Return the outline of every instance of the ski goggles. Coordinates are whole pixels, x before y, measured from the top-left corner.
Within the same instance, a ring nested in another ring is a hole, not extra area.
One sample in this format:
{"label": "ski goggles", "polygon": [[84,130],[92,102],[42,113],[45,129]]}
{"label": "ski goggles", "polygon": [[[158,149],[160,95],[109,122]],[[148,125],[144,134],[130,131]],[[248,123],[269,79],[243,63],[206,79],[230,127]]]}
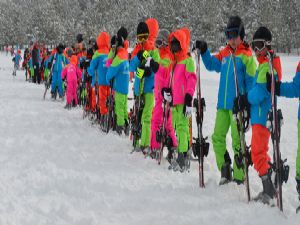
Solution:
{"label": "ski goggles", "polygon": [[227,39],[227,40],[236,39],[238,36],[239,38],[240,33],[240,29],[237,27],[235,28],[230,28],[225,30],[225,35]]}
{"label": "ski goggles", "polygon": [[155,45],[157,48],[161,48],[163,46],[167,46],[168,45],[164,40],[158,39],[155,41]]}
{"label": "ski goggles", "polygon": [[254,51],[261,51],[266,48],[266,47],[271,45],[271,43],[267,41],[266,41],[263,39],[256,39],[251,42],[251,47],[253,50]]}
{"label": "ski goggles", "polygon": [[138,34],[137,37],[137,41],[140,43],[146,41],[148,39],[149,35],[148,33],[143,33],[145,34]]}

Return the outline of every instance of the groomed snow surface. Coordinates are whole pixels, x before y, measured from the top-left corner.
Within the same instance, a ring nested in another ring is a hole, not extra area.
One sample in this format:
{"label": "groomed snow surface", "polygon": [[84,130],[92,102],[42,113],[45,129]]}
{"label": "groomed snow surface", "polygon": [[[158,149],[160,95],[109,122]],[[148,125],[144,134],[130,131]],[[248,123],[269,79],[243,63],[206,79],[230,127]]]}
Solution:
{"label": "groomed snow surface", "polygon": [[[283,199],[284,213],[280,212],[276,206],[272,208],[261,203],[247,202],[244,185],[239,186],[234,183],[222,186],[217,185],[221,176],[216,167],[214,151],[211,146],[209,156],[205,160],[205,190],[198,187],[198,162],[192,162],[190,173],[176,173],[167,169],[168,163],[164,160],[159,167],[155,160],[147,159],[140,153],[129,154],[132,149],[130,140],[112,133],[105,135],[86,119],[82,120],[82,108],[77,108],[70,111],[64,109],[65,103],[51,101],[48,93],[45,102],[42,98],[45,86],[25,82],[24,71],[17,71],[17,78],[12,76],[13,65],[10,57],[1,52],[0,57],[0,225],[145,225],[218,224],[253,224],[257,225],[286,224],[299,224],[300,216],[295,214],[295,208],[300,204],[295,187],[295,164],[297,144],[297,117],[298,99],[280,99],[279,106],[283,110],[284,122],[282,130],[281,148],[283,157],[287,157],[291,168],[289,182],[283,186]],[[204,134],[209,136],[210,143],[214,126],[219,74],[207,72],[202,65],[201,69],[203,93],[207,103],[207,110],[205,114]],[[283,80],[292,80],[299,57],[282,55]],[[250,167],[250,184],[252,197],[262,190],[261,182],[254,169]],[[228,134],[228,147],[231,154],[231,138]],[[247,141],[249,144],[251,132],[247,132]],[[194,125],[194,135],[196,135],[196,126]]]}

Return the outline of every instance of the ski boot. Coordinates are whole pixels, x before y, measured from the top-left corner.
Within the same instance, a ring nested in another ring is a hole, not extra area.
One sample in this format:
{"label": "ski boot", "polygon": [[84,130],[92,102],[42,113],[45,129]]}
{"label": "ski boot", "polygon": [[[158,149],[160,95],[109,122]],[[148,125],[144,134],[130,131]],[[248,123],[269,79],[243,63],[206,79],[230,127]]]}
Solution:
{"label": "ski boot", "polygon": [[231,160],[230,156],[227,150],[226,151],[224,155],[224,161],[225,161],[221,168],[221,178],[219,184],[219,185],[223,185],[228,183],[232,181],[232,175]]}
{"label": "ski boot", "polygon": [[228,162],[226,162],[222,165],[221,170],[221,178],[219,184],[219,185],[223,185],[228,183],[231,182],[232,178],[232,173],[231,164]]}
{"label": "ski boot", "polygon": [[116,129],[117,134],[121,136],[122,134],[123,129],[124,131],[124,126],[118,126],[117,124]]}
{"label": "ski boot", "polygon": [[263,191],[259,193],[257,197],[254,198],[254,201],[258,201],[264,203],[262,204],[267,204],[272,206],[274,205],[274,201],[272,204],[272,199],[275,197],[276,191],[272,181],[271,178],[272,171],[270,170],[268,173],[262,176],[261,176],[263,188]]}
{"label": "ski boot", "polygon": [[70,110],[72,107],[72,105],[68,103],[67,103],[64,108]]}
{"label": "ski boot", "polygon": [[125,123],[124,132],[127,137],[129,136],[129,132],[130,128],[129,124],[127,120],[125,120]]}
{"label": "ski boot", "polygon": [[175,172],[179,170],[181,173],[184,172],[186,163],[186,155],[183,153],[178,153],[178,156],[173,166],[173,171],[175,171]]}

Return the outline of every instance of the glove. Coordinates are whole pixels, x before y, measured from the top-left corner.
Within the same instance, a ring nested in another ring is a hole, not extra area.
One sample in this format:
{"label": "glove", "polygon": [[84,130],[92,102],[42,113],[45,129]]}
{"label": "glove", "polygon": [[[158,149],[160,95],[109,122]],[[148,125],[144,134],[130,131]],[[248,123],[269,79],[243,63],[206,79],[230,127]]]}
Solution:
{"label": "glove", "polygon": [[163,88],[161,92],[162,92],[162,95],[165,101],[169,103],[173,102],[172,101],[172,97],[171,90],[170,88]]}
{"label": "glove", "polygon": [[140,50],[137,54],[137,56],[140,61],[147,60],[147,59],[149,56],[149,52],[145,50],[144,52],[144,50]]}
{"label": "glove", "polygon": [[247,110],[248,107],[249,109],[249,103],[247,99],[247,97],[244,93],[244,95],[240,95],[234,99],[233,114],[237,115],[238,113],[239,112]]}
{"label": "glove", "polygon": [[139,67],[137,69],[136,76],[137,78],[142,79],[143,75],[144,77],[145,69],[143,69]]}
{"label": "glove", "polygon": [[207,50],[207,43],[205,41],[201,41],[197,40],[195,44],[195,48],[199,50],[201,55],[205,53]]}
{"label": "glove", "polygon": [[183,113],[185,117],[191,117],[193,108],[192,105],[192,101],[193,97],[190,94],[186,93],[185,96],[184,102]]}
{"label": "glove", "polygon": [[152,71],[150,67],[145,67],[144,72],[144,77],[149,77],[151,75]]}
{"label": "glove", "polygon": [[150,63],[150,67],[153,72],[156,73],[157,72],[159,68],[159,64],[152,59],[151,59]]}
{"label": "glove", "polygon": [[[266,74],[267,84],[266,82],[267,89],[270,93],[271,92],[272,76],[268,71]],[[275,95],[280,96],[280,89],[281,83],[280,81],[276,81],[275,79]]]}

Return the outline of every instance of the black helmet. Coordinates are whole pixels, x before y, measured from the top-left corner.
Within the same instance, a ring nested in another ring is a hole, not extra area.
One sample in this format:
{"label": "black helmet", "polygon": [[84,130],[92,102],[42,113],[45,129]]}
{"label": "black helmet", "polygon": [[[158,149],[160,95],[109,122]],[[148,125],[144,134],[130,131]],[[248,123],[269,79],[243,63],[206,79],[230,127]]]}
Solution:
{"label": "black helmet", "polygon": [[241,39],[243,40],[245,36],[245,32],[244,25],[241,18],[238,16],[231,16],[228,21],[225,33],[228,40],[229,39],[234,38],[240,36]]}

